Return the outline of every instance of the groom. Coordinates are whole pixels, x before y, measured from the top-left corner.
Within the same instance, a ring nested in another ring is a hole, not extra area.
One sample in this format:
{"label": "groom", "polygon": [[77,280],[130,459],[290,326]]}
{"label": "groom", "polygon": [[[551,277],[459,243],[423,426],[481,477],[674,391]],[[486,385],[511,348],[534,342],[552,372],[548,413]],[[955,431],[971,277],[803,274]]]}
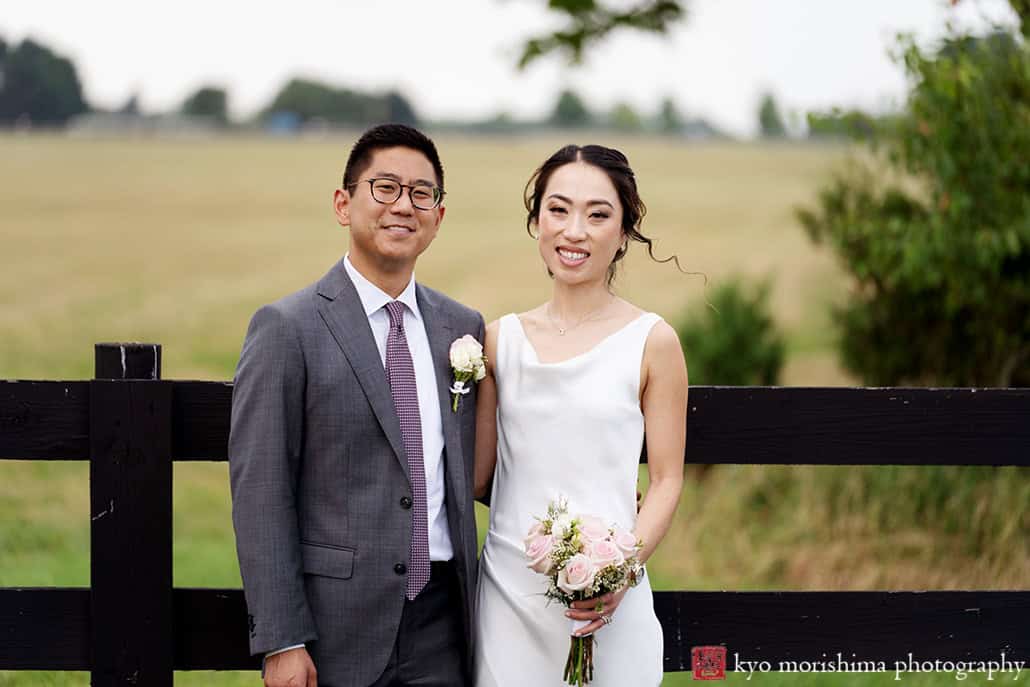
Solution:
{"label": "groom", "polygon": [[251,320],[236,372],[229,444],[230,476],[237,547],[249,617],[251,652],[265,657],[263,674],[266,686],[466,685],[471,665],[471,622],[476,574],[476,536],[472,492],[475,392],[461,397],[456,412],[451,409],[449,346],[467,333],[482,341],[484,326],[481,315],[414,281],[415,261],[436,237],[443,215],[443,170],[434,143],[419,131],[402,125],[382,125],[365,132],[353,147],[333,203],[338,222],[350,230],[349,253],[315,284],[258,310]]}

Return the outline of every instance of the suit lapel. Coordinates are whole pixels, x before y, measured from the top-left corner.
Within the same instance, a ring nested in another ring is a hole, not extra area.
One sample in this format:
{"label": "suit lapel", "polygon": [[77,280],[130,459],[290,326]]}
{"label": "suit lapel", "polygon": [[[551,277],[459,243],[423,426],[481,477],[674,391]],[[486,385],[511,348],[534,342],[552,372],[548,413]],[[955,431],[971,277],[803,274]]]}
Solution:
{"label": "suit lapel", "polygon": [[358,294],[341,261],[318,283],[318,292],[325,299],[318,304],[319,313],[353,370],[405,474],[410,477],[400,427],[382,360]]}
{"label": "suit lapel", "polygon": [[[436,298],[420,284],[416,284],[417,298],[429,342],[435,369],[446,453],[445,460],[445,475],[455,497],[460,498],[466,492],[460,431],[458,423],[458,415],[452,411],[450,386],[453,382],[449,356],[450,345],[456,336],[452,326],[447,322]],[[459,504],[452,504],[458,507],[448,511],[449,521],[463,512]]]}

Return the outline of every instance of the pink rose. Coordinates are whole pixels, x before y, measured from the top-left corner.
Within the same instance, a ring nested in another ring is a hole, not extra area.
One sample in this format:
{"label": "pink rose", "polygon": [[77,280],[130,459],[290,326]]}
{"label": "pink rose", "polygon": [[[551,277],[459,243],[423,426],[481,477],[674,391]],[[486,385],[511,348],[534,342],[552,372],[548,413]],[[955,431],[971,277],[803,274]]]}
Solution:
{"label": "pink rose", "polygon": [[624,556],[635,555],[638,551],[638,541],[636,536],[631,532],[617,526],[611,539],[613,543],[617,546]]}
{"label": "pink rose", "polygon": [[551,571],[553,564],[551,555],[554,539],[551,535],[543,534],[539,534],[527,539],[525,547],[527,558],[530,560],[527,566],[536,572],[543,574],[547,574]]}
{"label": "pink rose", "polygon": [[592,584],[595,576],[596,570],[590,558],[583,554],[576,554],[567,561],[564,568],[558,572],[557,586],[565,592],[570,593],[583,590]]}
{"label": "pink rose", "polygon": [[526,543],[532,538],[540,534],[544,533],[543,523],[537,519],[532,525],[529,530],[525,539]]}
{"label": "pink rose", "polygon": [[603,540],[609,536],[609,528],[602,519],[596,516],[587,515],[580,518],[580,524],[579,528],[581,539],[584,543]]}
{"label": "pink rose", "polygon": [[624,556],[622,552],[616,544],[610,541],[604,540],[592,542],[586,547],[586,554],[594,564],[596,568],[601,569],[611,565],[618,565],[624,562]]}

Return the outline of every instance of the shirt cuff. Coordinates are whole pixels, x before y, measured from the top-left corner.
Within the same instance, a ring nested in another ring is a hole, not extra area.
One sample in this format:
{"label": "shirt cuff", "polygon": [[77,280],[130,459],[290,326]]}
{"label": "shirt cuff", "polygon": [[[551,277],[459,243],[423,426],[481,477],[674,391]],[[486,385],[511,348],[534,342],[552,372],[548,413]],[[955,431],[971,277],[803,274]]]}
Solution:
{"label": "shirt cuff", "polygon": [[299,644],[272,651],[265,653],[265,659],[274,655],[298,648],[304,648],[306,644]]}

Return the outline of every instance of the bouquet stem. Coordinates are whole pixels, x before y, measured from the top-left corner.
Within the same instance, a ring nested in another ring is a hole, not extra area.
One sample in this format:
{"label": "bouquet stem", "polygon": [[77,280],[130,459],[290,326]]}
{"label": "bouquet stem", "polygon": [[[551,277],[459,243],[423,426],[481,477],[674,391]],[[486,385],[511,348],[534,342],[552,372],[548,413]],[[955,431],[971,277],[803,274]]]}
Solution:
{"label": "bouquet stem", "polygon": [[564,679],[566,684],[581,687],[590,683],[593,678],[593,635],[581,636],[570,636],[570,648],[564,672]]}

